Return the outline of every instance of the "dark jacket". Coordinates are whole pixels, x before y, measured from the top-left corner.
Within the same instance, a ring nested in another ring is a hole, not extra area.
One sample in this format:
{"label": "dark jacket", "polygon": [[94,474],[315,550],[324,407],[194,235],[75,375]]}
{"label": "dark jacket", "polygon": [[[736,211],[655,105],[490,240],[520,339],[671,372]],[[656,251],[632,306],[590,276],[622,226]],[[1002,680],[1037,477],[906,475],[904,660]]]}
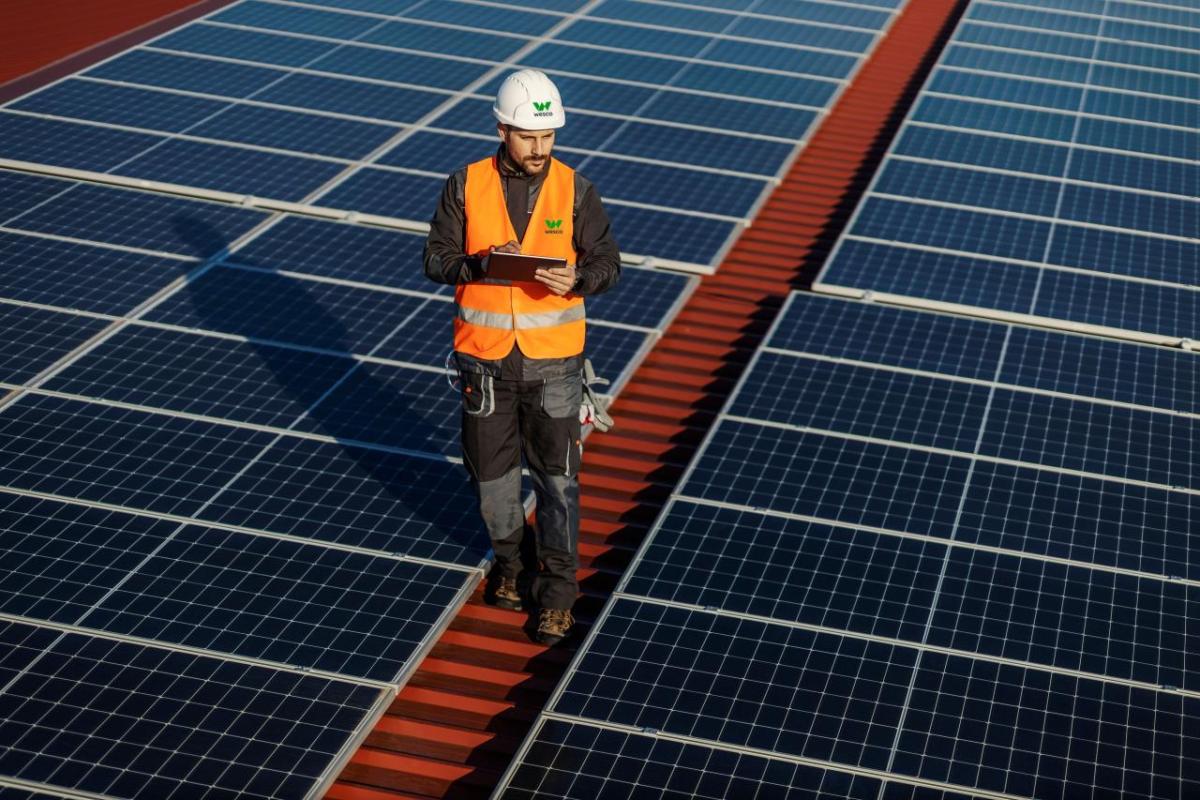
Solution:
{"label": "dark jacket", "polygon": [[[598,193],[588,180],[575,172],[573,220],[573,245],[577,255],[577,281],[573,292],[584,296],[598,294],[614,286],[620,276],[620,255]],[[432,219],[423,257],[425,275],[438,283],[455,284],[481,278],[483,274],[479,258],[465,254],[465,191],[466,167],[449,175]],[[492,361],[479,359],[460,353],[456,354],[460,369],[485,373],[509,380],[536,380],[582,368],[582,356],[550,359],[527,358],[516,345],[506,358]],[[528,176],[511,162],[502,143],[497,152],[502,185],[510,218],[518,240],[523,238],[548,166],[538,175]]]}

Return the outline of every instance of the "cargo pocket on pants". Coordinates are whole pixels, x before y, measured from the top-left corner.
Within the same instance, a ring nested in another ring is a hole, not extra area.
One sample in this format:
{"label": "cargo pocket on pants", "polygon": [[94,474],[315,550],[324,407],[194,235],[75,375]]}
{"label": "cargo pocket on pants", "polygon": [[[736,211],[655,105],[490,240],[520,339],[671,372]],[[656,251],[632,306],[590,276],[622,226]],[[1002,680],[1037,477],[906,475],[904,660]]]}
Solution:
{"label": "cargo pocket on pants", "polygon": [[495,412],[494,377],[485,374],[474,372],[464,372],[460,374],[463,409],[467,415],[479,417],[487,417]]}
{"label": "cargo pocket on pants", "polygon": [[544,380],[542,389],[541,406],[543,413],[554,419],[573,418],[578,418],[583,398],[583,386],[581,376],[577,373],[570,374]]}

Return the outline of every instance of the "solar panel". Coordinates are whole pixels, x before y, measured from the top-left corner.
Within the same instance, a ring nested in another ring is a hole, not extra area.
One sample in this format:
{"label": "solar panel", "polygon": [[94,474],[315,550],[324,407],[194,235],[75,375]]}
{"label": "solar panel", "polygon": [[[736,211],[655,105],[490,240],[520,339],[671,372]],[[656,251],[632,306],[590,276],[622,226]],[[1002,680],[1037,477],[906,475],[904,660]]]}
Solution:
{"label": "solar panel", "polygon": [[[700,11],[701,28],[668,30],[683,10],[674,5],[549,0],[518,10],[470,2],[414,3],[409,0],[321,0],[302,5],[244,0],[9,103],[0,112],[0,316],[10,393],[0,411],[0,541],[6,552],[0,607],[15,620],[0,629],[0,795],[77,791],[133,798],[185,797],[197,791],[305,797],[330,776],[486,567],[487,545],[457,453],[458,400],[444,376],[452,289],[427,282],[417,264],[423,228],[446,173],[494,148],[489,105],[498,78],[520,65],[544,64],[572,104],[559,155],[595,179],[630,260],[617,291],[589,301],[588,354],[616,391],[674,315],[696,281],[655,267],[711,268],[893,15],[891,2],[771,4]],[[757,756],[731,776],[821,774]],[[384,228],[329,218],[331,210],[391,216]],[[869,785],[829,769],[828,786]],[[666,26],[613,18],[645,12]],[[693,48],[672,59],[666,44]]]}
{"label": "solar panel", "polygon": [[863,201],[816,282],[816,289],[858,296],[867,291],[920,303],[943,302],[990,311],[1012,312],[1055,320],[1068,327],[1097,326],[1155,342],[1190,338],[1197,312],[1194,294],[1195,233],[1200,229],[1200,176],[1193,159],[1199,148],[1196,66],[1200,65],[1200,39],[1195,32],[1195,14],[1131,2],[1031,8],[1029,4],[975,0],[944,50]]}
{"label": "solar panel", "polygon": [[[584,791],[615,791],[605,768],[661,745],[654,781],[703,775],[709,759],[751,756],[826,770],[873,769],[872,797],[969,796],[976,792],[1062,798],[1117,791],[1136,797],[1186,796],[1196,790],[1195,643],[1189,628],[1200,594],[1192,555],[1198,492],[1190,467],[1196,355],[1181,350],[811,294],[793,294],[735,391],[507,776],[501,796],[531,796],[542,782],[575,796],[565,765],[578,765]],[[740,793],[784,792],[764,777],[754,777]]]}

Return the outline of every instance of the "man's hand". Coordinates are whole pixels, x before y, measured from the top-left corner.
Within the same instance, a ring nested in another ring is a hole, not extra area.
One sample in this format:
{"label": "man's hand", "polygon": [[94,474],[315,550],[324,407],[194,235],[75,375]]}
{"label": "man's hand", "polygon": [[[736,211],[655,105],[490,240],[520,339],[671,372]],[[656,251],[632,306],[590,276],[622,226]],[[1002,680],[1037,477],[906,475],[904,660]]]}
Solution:
{"label": "man's hand", "polygon": [[561,296],[569,292],[574,286],[576,278],[576,268],[573,264],[549,269],[539,269],[535,271],[535,279],[544,285],[556,295]]}
{"label": "man's hand", "polygon": [[521,252],[520,244],[515,240],[511,240],[502,245],[489,247],[487,253],[483,254],[481,261],[481,267],[485,274],[487,270],[489,257],[492,252],[500,252],[518,254]]}

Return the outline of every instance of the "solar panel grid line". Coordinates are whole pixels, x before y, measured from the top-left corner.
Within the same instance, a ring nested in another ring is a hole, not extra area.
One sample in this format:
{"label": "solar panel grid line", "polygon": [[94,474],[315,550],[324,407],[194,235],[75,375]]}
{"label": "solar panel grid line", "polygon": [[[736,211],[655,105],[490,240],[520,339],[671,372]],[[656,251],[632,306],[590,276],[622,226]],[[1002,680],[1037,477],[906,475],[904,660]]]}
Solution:
{"label": "solar panel grid line", "polygon": [[[115,800],[110,796],[87,792],[81,792],[36,781],[27,781],[0,775],[0,788],[9,788],[31,793],[12,798],[15,800]],[[8,796],[0,794],[6,800]]]}
{"label": "solar panel grid line", "polygon": [[[1059,7],[1052,10],[1054,14],[1070,17],[1099,20],[1104,19],[1120,19],[1156,27],[1169,28],[1183,30],[1195,30],[1195,26],[1159,21],[1136,20],[1113,14],[1098,14],[1084,10],[1071,9]],[[1007,8],[1017,11],[1028,11],[1029,5],[1025,4],[1004,2],[1004,0],[980,0],[986,5]]]}
{"label": "solar panel grid line", "polygon": [[28,624],[50,629],[65,634],[78,634],[98,639],[150,647],[198,656],[213,658],[287,673],[312,675],[345,681],[380,690],[395,690],[396,684],[311,667],[307,667],[183,644],[170,641],[114,632],[79,624],[65,623],[0,612],[0,622]]}
{"label": "solar panel grid line", "polygon": [[[955,784],[926,780],[919,777],[886,773],[864,767],[801,756],[748,746],[718,742],[677,732],[646,729],[607,720],[591,719],[555,711],[543,711],[491,794],[491,800],[503,800],[517,772],[524,763],[542,728],[548,723],[557,722],[615,732],[651,740],[699,747],[710,751],[734,754],[804,767],[808,767],[883,781],[892,781],[903,785],[939,791],[961,791],[965,788]],[[1019,796],[986,790],[973,789],[970,796],[979,800],[1027,800]],[[768,792],[790,788],[809,788],[795,784],[788,786],[762,783],[760,790]],[[632,796],[636,796],[641,783],[632,783],[629,788]],[[656,783],[645,786],[647,791],[664,790],[662,786]],[[629,776],[622,776],[621,784],[630,784]],[[835,797],[825,793],[811,797]],[[772,795],[762,794],[763,800]],[[553,791],[561,791],[556,785]],[[708,794],[695,796],[712,797]],[[816,792],[821,787],[812,787]]]}
{"label": "solar panel grid line", "polygon": [[[1023,31],[1050,32],[1059,37],[1083,40],[1096,38],[1090,35],[1076,32],[1061,30],[1046,31],[1046,29],[1013,23],[998,22],[987,20],[965,20],[967,24],[990,28]],[[1165,44],[1159,44],[1137,40],[1137,46],[1151,49],[1186,52],[1186,48]],[[1128,40],[1114,37],[1099,37],[1104,41],[1124,43]]]}
{"label": "solar panel grid line", "polygon": [[[947,73],[1000,78],[1043,86],[1054,86],[1066,88],[1077,88],[1081,85],[1074,82],[1041,76],[1024,74],[1018,77],[1010,73],[960,66],[945,66],[940,68],[942,72]],[[1168,97],[1174,100],[1179,100],[1178,95],[1112,86],[1095,86],[1096,89],[1117,94],[1149,98]],[[1089,64],[1099,63],[1098,59],[1087,60]],[[1124,65],[1116,65],[1134,71],[1139,71]],[[1161,71],[1161,74],[1174,75],[1174,72]],[[1094,39],[1097,43],[1102,40]],[[1044,108],[1040,106],[1033,107]]]}
{"label": "solar panel grid line", "polygon": [[[1140,64],[1135,65],[1101,57],[1096,60],[1103,64],[1134,71],[1182,77],[1194,77],[1186,71],[1169,67]],[[990,43],[958,41],[954,46],[963,51],[974,51],[1004,54],[1015,56],[1030,56],[1034,51],[1024,50],[1013,47]],[[1038,57],[1050,60],[1067,63],[1085,64],[1090,60],[1085,57],[1057,53],[1050,55],[1038,53]],[[1186,98],[1180,98],[1185,102],[1191,102]],[[1002,73],[993,74],[1014,74],[1009,72]],[[1114,87],[1112,91],[1121,91]]]}
{"label": "solar panel grid line", "polygon": [[[1075,115],[1069,113],[1022,103],[990,98],[970,97],[934,91],[925,91],[924,96],[951,101],[993,106],[1008,109],[1048,113],[1063,117]],[[987,132],[978,128],[968,128],[923,120],[914,119],[909,123],[913,127],[922,127],[967,132],[972,134],[1057,145],[1063,145],[1063,140],[1005,131],[1003,138],[1000,131]],[[1142,157],[1151,157],[1169,161],[1187,163],[1187,159],[1163,154],[1121,149],[1092,143],[1078,143],[1081,149],[1120,153],[1135,153]],[[1152,130],[1159,127],[1158,123],[1129,117],[1113,117],[1084,111],[1082,116],[1087,119],[1120,123]],[[1163,127],[1168,130],[1190,133],[1195,130],[1186,126],[1165,123]]]}
{"label": "solar panel grid line", "polygon": [[[118,243],[104,242],[45,231],[26,229],[0,222],[0,231],[8,232],[43,239],[84,245],[122,252],[154,256],[158,258],[174,260],[183,263],[199,263],[199,259],[176,253],[160,250],[144,248]],[[19,221],[18,215],[13,221]]]}
{"label": "solar panel grid line", "polygon": [[[800,20],[796,18],[776,15],[759,13],[742,9],[728,9],[717,6],[705,6],[703,10],[709,13],[729,15],[744,15],[750,18],[785,23],[800,23],[810,26],[842,30],[860,31],[870,33],[875,32],[874,28],[824,22],[806,19]],[[657,5],[695,10],[696,6],[669,0],[634,0],[636,2],[648,5]],[[751,3],[749,7],[753,7],[756,3]]]}

